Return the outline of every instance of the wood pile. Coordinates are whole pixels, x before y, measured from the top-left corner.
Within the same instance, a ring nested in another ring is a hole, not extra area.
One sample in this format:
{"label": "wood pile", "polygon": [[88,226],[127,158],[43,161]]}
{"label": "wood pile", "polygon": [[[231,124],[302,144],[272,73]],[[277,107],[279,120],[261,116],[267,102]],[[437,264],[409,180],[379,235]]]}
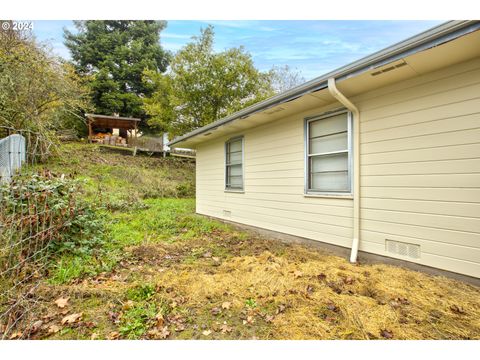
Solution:
{"label": "wood pile", "polygon": [[113,135],[109,133],[98,133],[94,135],[93,135],[91,140],[94,142],[102,144],[118,146],[122,146],[126,147],[127,145],[127,139],[123,137],[117,135]]}

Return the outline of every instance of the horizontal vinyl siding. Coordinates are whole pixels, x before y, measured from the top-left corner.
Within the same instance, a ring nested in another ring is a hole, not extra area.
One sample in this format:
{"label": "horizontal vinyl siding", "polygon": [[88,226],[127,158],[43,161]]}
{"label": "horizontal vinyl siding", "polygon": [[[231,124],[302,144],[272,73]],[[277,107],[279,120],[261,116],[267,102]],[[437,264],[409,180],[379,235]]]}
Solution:
{"label": "horizontal vinyl siding", "polygon": [[223,144],[227,138],[212,141],[201,145],[197,150],[197,212],[237,222],[347,247],[351,246],[352,230],[352,201],[344,199],[321,199],[304,197],[304,145],[303,120],[307,113],[288,118],[258,127],[242,133],[245,143],[244,165],[245,169],[245,194],[224,192]]}
{"label": "horizontal vinyl siding", "polygon": [[[360,95],[353,98],[361,112],[361,250],[381,255],[403,258],[386,252],[385,239],[421,245],[421,259],[403,259],[468,275],[480,277],[480,58],[468,62],[420,76]],[[245,143],[244,166],[244,193],[224,192],[224,143],[228,137],[204,143],[197,150],[197,212],[215,217],[347,247],[351,247],[352,229],[352,200],[347,198],[304,197],[304,118],[337,108],[339,103],[326,107],[303,112],[232,136],[243,135]]]}
{"label": "horizontal vinyl siding", "polygon": [[365,94],[354,99],[361,112],[361,250],[387,256],[403,258],[386,252],[385,239],[394,240],[420,245],[421,259],[405,259],[427,265],[473,276],[480,277],[480,59],[475,60],[390,86],[371,94]]}

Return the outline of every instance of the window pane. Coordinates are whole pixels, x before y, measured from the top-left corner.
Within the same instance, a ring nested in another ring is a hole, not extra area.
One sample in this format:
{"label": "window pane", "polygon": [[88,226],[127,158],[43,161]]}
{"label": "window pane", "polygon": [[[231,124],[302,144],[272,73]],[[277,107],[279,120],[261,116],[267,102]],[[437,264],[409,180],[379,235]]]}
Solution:
{"label": "window pane", "polygon": [[348,127],[348,113],[343,113],[341,114],[326,118],[310,122],[309,138],[312,138],[320,136],[323,136],[340,132],[347,131]]}
{"label": "window pane", "polygon": [[229,178],[231,179],[230,180],[229,187],[232,187],[241,188],[243,184],[242,177],[240,176],[233,176]]}
{"label": "window pane", "polygon": [[309,151],[310,154],[322,153],[338,151],[347,150],[348,148],[348,135],[345,131],[345,133],[330,135],[319,138],[313,139],[310,140]]}
{"label": "window pane", "polygon": [[240,139],[238,140],[237,140],[229,142],[229,152],[243,151],[242,150],[242,140]]}
{"label": "window pane", "polygon": [[234,152],[236,153],[231,153],[227,155],[227,164],[241,164],[242,160],[242,153],[240,152]]}
{"label": "window pane", "polygon": [[342,153],[340,154],[319,156],[311,157],[311,172],[315,173],[318,172],[344,171],[348,171],[348,153]]}
{"label": "window pane", "polygon": [[311,174],[311,189],[321,191],[332,191],[345,192],[349,191],[348,176],[348,171],[338,171],[340,172],[316,173]]}
{"label": "window pane", "polygon": [[233,166],[228,166],[228,168],[227,168],[229,176],[241,176],[242,174],[242,165],[231,165]]}

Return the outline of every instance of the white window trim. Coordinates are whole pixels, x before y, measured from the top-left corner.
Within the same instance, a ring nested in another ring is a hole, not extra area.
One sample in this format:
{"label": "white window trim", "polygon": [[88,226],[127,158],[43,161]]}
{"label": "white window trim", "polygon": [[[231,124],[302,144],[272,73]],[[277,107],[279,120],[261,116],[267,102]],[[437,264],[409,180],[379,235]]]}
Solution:
{"label": "white window trim", "polygon": [[[353,117],[352,113],[345,109],[328,112],[317,116],[305,118],[304,127],[304,196],[316,195],[320,197],[324,196],[352,198],[353,194],[353,142],[352,144],[353,136]],[[320,191],[312,189],[309,189],[310,167],[309,156],[310,158],[309,149],[309,123],[314,121],[319,120],[344,113],[348,114],[347,121],[348,163],[348,179],[349,191]]]}
{"label": "white window trim", "polygon": [[[244,193],[245,185],[245,160],[244,162],[245,156],[244,157],[245,152],[244,137],[245,136],[241,135],[240,136],[236,136],[229,139],[225,141],[224,146],[224,190],[225,192],[238,193]],[[227,144],[230,142],[235,141],[237,140],[241,140],[242,150],[242,187],[240,188],[228,188],[227,185]]]}

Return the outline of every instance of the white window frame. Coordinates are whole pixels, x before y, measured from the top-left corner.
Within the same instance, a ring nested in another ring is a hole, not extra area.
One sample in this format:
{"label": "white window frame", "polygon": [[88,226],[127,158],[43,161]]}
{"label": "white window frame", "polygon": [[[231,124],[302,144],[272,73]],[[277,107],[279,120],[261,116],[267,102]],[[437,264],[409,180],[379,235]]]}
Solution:
{"label": "white window frame", "polygon": [[[353,134],[353,117],[352,113],[345,109],[342,109],[311,117],[305,118],[305,132],[304,130],[305,138],[304,142],[305,148],[305,159],[304,170],[305,168],[304,178],[305,182],[304,187],[304,193],[308,195],[342,196],[346,196],[350,197],[353,196],[353,148],[352,144]],[[325,191],[313,189],[310,188],[310,157],[317,155],[339,154],[346,151],[339,151],[314,154],[310,154],[309,149],[309,135],[310,123],[313,122],[345,113],[347,114],[347,146],[348,158],[347,162],[348,166],[347,168],[348,172],[348,185],[349,189],[346,191]]]}
{"label": "white window frame", "polygon": [[[227,192],[232,192],[243,193],[245,186],[245,164],[244,157],[245,149],[244,140],[244,136],[236,136],[227,140],[224,145],[224,190]],[[241,148],[242,154],[241,158],[242,172],[242,187],[228,187],[227,185],[228,177],[227,166],[230,166],[227,163],[227,152],[228,144],[237,140],[241,140]]]}

